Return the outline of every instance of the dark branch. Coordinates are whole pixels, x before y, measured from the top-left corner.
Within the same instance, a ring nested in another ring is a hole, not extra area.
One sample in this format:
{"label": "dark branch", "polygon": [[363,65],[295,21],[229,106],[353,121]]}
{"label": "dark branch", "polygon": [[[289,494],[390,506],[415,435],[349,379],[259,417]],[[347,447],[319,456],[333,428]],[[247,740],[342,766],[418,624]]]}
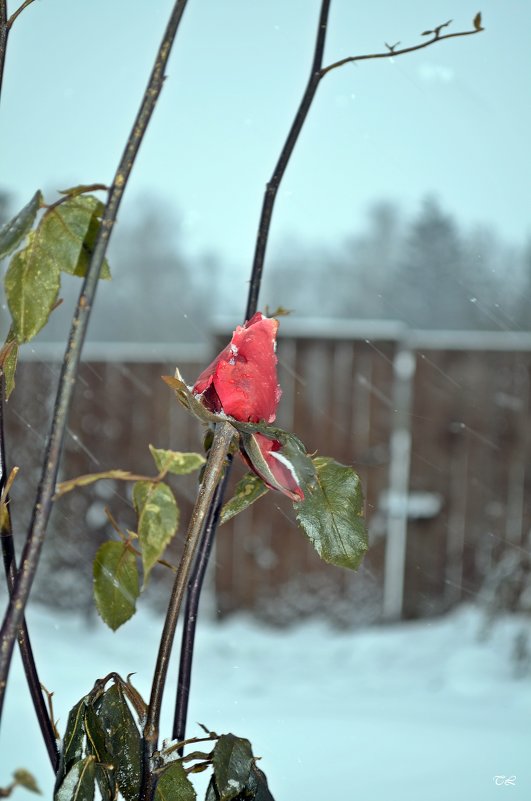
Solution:
{"label": "dark branch", "polygon": [[[59,761],[59,757],[52,720],[50,719],[41,689],[41,684],[38,675],[26,622],[23,618],[22,624],[17,636],[24,670],[33,704],[41,731],[53,770],[57,772]],[[16,561],[9,504],[9,498],[5,496],[5,513],[0,516],[0,538],[3,561],[9,593],[12,593],[16,576]],[[0,373],[0,498],[6,486],[8,478],[5,439],[4,414],[4,403],[5,385],[4,376]]]}
{"label": "dark branch", "polygon": [[281,181],[295,146],[297,142],[322,76],[322,63],[327,27],[330,4],[331,0],[322,0],[318,30],[312,65],[308,82],[300,104],[272,175],[266,186],[258,229],[245,318],[247,321],[256,312],[272,216],[277,193]]}
{"label": "dark branch", "polygon": [[24,9],[34,2],[34,0],[24,0],[20,7],[11,15],[7,22],[7,25],[10,30],[13,24],[17,17],[21,14]]}
{"label": "dark branch", "polygon": [[[224,495],[230,471],[229,466],[232,458],[229,454],[228,459],[229,463],[222,480],[218,485],[211,507],[206,524],[202,533],[196,560],[193,567],[188,584],[180,656],[180,660],[172,738],[180,742],[184,742],[191,682],[191,676],[196,624],[201,593],[208,563],[214,541]],[[179,752],[182,757],[182,747]]]}
{"label": "dark branch", "polygon": [[22,621],[24,610],[31,588],[38,562],[52,505],[69,408],[77,378],[78,366],[99,276],[118,211],[134,162],[162,88],[165,69],[187,0],[177,0],[167,25],[143,99],[113,181],[87,274],[83,284],[73,320],[66,352],[62,368],[42,473],[29,532],[24,548],[15,586],[1,630],[0,667],[0,710],[2,704],[15,638]]}

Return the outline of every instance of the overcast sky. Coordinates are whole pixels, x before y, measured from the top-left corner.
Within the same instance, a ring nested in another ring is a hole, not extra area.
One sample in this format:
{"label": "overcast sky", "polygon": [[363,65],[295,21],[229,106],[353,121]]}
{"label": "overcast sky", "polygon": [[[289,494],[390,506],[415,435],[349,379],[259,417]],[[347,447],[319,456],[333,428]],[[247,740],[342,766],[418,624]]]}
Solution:
{"label": "overcast sky", "polygon": [[[531,5],[528,0],[481,0],[485,33],[438,44],[412,55],[344,67],[325,77],[281,190],[274,221],[270,252],[277,253],[290,234],[310,242],[333,244],[363,224],[365,209],[376,199],[391,198],[412,214],[426,193],[437,193],[444,207],[465,223],[487,222],[517,245],[530,233],[531,160],[529,156],[531,49]],[[319,0],[190,0],[167,72],[168,78],[138,160],[121,214],[144,193],[164,196],[174,215],[183,217],[188,249],[215,251],[241,273],[250,261],[262,195],[307,79],[319,10]],[[46,190],[95,181],[110,183],[141,96],[171,5],[170,0],[36,0],[16,21],[9,40],[4,89],[0,110],[0,184],[22,205],[38,186]],[[452,30],[469,29],[478,7],[475,0],[374,0],[370,3],[333,0],[325,61],[381,49],[383,42],[408,44],[419,41],[419,32],[454,17]]]}

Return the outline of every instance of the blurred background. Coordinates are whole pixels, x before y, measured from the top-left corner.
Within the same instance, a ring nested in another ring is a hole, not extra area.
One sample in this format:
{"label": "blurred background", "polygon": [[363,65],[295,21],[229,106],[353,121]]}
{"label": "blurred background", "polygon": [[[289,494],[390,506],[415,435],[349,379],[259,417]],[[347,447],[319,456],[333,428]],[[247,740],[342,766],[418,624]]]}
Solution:
{"label": "blurred background", "polygon": [[[449,32],[471,29],[473,16],[481,9],[486,30],[477,36],[452,39],[406,56],[346,66],[324,77],[280,190],[273,220],[260,307],[292,309],[279,328],[279,372],[283,393],[277,423],[298,433],[309,449],[356,467],[364,488],[370,549],[361,569],[353,574],[322,564],[294,522],[292,506],[271,493],[220,531],[206,594],[211,617],[227,620],[238,611],[276,627],[317,620],[342,631],[396,621],[431,620],[468,603],[483,611],[468,629],[458,617],[456,632],[486,634],[500,613],[517,613],[504,656],[507,671],[529,676],[530,526],[531,221],[529,215],[530,13],[526,0],[484,0],[480,9],[469,3],[374,0],[370,5],[333,0],[324,62],[421,41],[420,33],[454,17]],[[202,432],[187,419],[160,378],[178,367],[190,384],[242,320],[262,197],[308,77],[319,9],[317,0],[207,3],[191,0],[172,55],[164,88],[121,208],[109,255],[113,278],[99,287],[68,431],[61,478],[114,468],[152,472],[148,443],[165,448],[201,450]],[[38,0],[19,17],[10,36],[0,116],[0,215],[7,220],[40,187],[51,202],[59,189],[80,183],[110,182],[136,111],[171,4],[165,0],[147,6],[137,0]],[[27,530],[69,322],[80,285],[65,275],[58,308],[37,340],[22,348],[16,388],[6,410],[10,462],[23,466],[12,492],[16,531]],[[79,612],[95,624],[90,564],[98,544],[109,536],[106,506],[125,529],[135,524],[127,485],[104,481],[86,492],[71,493],[56,505],[33,598]],[[148,592],[154,609],[163,608],[171,578],[161,567]],[[186,521],[196,490],[195,477],[173,484]],[[9,325],[3,305],[1,334]],[[183,540],[172,544],[175,560]],[[232,483],[244,472],[237,464]]]}

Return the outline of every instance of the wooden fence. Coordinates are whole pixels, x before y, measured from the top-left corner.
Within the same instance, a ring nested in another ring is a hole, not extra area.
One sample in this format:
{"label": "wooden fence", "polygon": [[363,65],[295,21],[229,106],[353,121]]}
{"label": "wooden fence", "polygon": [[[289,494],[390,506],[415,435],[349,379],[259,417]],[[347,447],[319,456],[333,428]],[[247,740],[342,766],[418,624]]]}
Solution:
{"label": "wooden fence", "polygon": [[[506,547],[520,547],[531,524],[529,439],[531,336],[521,334],[411,332],[394,325],[358,326],[320,323],[298,330],[289,320],[282,324],[278,355],[283,394],[277,424],[294,431],[313,449],[356,467],[363,482],[371,545],[363,566],[356,574],[322,564],[295,523],[291,504],[273,492],[219,531],[212,578],[216,607],[222,616],[244,608],[279,625],[307,615],[322,615],[340,624],[435,614],[477,594],[486,574]],[[181,410],[159,377],[179,365],[185,377],[192,381],[226,337],[226,331],[208,351],[151,346],[133,350],[107,345],[102,352],[87,351],[69,425],[63,477],[119,467],[141,472],[153,471],[147,445],[199,450],[201,431]],[[124,527],[134,524],[126,487],[107,481],[89,492],[76,492],[60,501],[53,517],[43,575],[37,593],[49,594],[51,586],[62,603],[90,605],[89,557],[109,530],[103,509],[109,505]],[[53,355],[41,349],[20,365],[17,389],[7,408],[10,461],[24,467],[12,491],[17,531],[26,530],[58,371]],[[175,484],[185,521],[195,489],[193,478]],[[240,477],[243,469],[237,466],[232,481]],[[154,583],[166,585],[169,579],[162,577]]]}

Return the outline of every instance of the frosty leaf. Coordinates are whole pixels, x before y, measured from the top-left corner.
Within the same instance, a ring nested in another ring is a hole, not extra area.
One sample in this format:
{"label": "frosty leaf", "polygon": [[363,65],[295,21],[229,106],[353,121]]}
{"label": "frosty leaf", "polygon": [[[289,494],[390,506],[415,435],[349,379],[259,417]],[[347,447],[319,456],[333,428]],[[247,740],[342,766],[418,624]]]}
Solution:
{"label": "frosty leaf", "polygon": [[250,793],[250,797],[255,801],[275,801],[268,787],[267,779],[264,773],[253,763],[251,770],[249,781],[247,786]]}
{"label": "frosty leaf", "polygon": [[222,507],[220,518],[220,524],[223,524],[252,504],[261,497],[268,492],[268,489],[259,477],[252,473],[247,473],[238,483],[235,488],[234,496]]}
{"label": "frosty leaf", "polygon": [[27,205],[13,218],[0,228],[0,260],[12,252],[22,241],[26,237],[33,225],[37,213],[42,204],[43,200],[41,192],[37,191]]}
{"label": "frosty leaf", "polygon": [[93,801],[95,792],[95,757],[90,755],[75,763],[69,771],[54,796],[54,801]]}
{"label": "frosty leaf", "polygon": [[162,449],[158,449],[149,444],[150,451],[159,472],[167,471],[173,474],[182,475],[188,474],[197,470],[207,461],[200,453],[186,453]]}
{"label": "frosty leaf", "polygon": [[322,559],[333,564],[357,570],[368,547],[367,534],[363,519],[363,498],[359,478],[353,469],[338,463],[332,459],[319,457],[313,460],[317,471],[317,477],[314,484],[304,488],[305,496],[304,500],[296,504],[297,520],[309,538]]}
{"label": "frosty leaf", "polygon": [[27,246],[13,256],[5,277],[5,291],[14,326],[14,333],[19,343],[28,341],[34,337],[46,323],[56,302],[60,284],[59,269],[55,260],[52,243],[46,241],[38,229],[34,232],[30,232]]}
{"label": "frosty leaf", "polygon": [[172,492],[165,483],[159,483],[140,481],[135,484],[133,490],[133,500],[138,519],[137,531],[142,549],[142,559],[144,571],[143,587],[145,586],[152,568],[162,555],[166,547],[176,533],[179,520],[179,510]]}
{"label": "frosty leaf", "polygon": [[19,769],[13,772],[13,779],[17,785],[23,787],[31,792],[42,795],[42,791],[40,789],[34,776],[26,769]]}
{"label": "frosty leaf", "polygon": [[246,739],[237,737],[232,734],[227,734],[220,737],[213,751],[213,765],[215,782],[220,801],[230,801],[238,796],[247,786],[253,761],[253,756],[250,742]]}
{"label": "frosty leaf", "polygon": [[84,716],[87,703],[89,697],[83,697],[69,712],[60,760],[59,769],[57,774],[55,790],[57,791],[66,775],[76,763],[80,761],[83,755],[83,749],[85,733],[84,728]]}
{"label": "frosty leaf", "polygon": [[141,739],[139,730],[125,698],[121,686],[114,683],[104,694],[96,709],[98,717],[107,736],[107,742],[113,757],[117,783],[120,791],[126,801],[138,801],[141,775]]}
{"label": "frosty leaf", "polygon": [[195,801],[196,797],[196,793],[193,786],[188,778],[181,761],[173,761],[163,772],[157,783],[155,795],[155,801]]}
{"label": "frosty leaf", "polygon": [[96,554],[93,570],[94,582],[94,595],[97,609],[103,620],[114,631],[134,615],[136,607],[136,601],[139,595],[139,577],[136,556],[123,542],[109,541],[100,546]]}
{"label": "frosty leaf", "polygon": [[84,722],[87,740],[87,751],[96,757],[96,779],[103,799],[111,801],[117,797],[117,788],[114,764],[114,756],[110,747],[105,730],[93,706],[89,704],[86,708]]}

